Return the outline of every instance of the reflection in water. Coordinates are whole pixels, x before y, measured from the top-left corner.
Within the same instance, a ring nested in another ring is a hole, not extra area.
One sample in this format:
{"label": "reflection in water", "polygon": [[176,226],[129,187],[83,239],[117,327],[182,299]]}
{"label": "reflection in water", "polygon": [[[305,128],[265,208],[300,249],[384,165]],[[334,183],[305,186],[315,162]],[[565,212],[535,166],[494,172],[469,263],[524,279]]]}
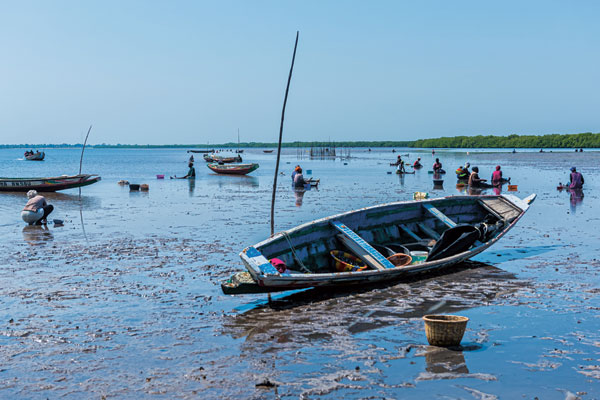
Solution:
{"label": "reflection in water", "polygon": [[271,301],[246,306],[251,308],[246,311],[225,317],[223,332],[236,338],[245,337],[247,342],[260,343],[270,337],[278,343],[288,343],[292,346],[301,346],[303,342],[318,339],[330,340],[340,333],[340,329],[351,335],[401,323],[400,321],[412,318],[420,318],[434,308],[436,313],[452,313],[472,307],[478,307],[494,298],[496,293],[508,293],[517,291],[528,283],[517,280],[516,276],[487,264],[469,261],[444,272],[432,273],[391,283],[368,285],[358,287],[338,289],[327,288],[321,289],[316,288],[282,295]]}
{"label": "reflection in water", "polygon": [[23,233],[23,238],[28,244],[33,246],[40,245],[44,244],[53,240],[53,235],[46,225],[28,225],[23,228],[22,235]]}
{"label": "reflection in water", "polygon": [[298,208],[299,207],[302,205],[304,195],[306,191],[306,189],[302,188],[294,188],[293,191],[294,191],[295,199],[295,204]]}
{"label": "reflection in water", "polygon": [[397,174],[397,175],[399,178],[399,182],[401,186],[404,186],[405,180],[405,175],[403,174]]}
{"label": "reflection in water", "polygon": [[582,203],[584,196],[583,190],[581,189],[569,189],[570,197],[570,207],[572,214],[576,213],[576,209],[578,205]]}
{"label": "reflection in water", "polygon": [[243,175],[240,176],[236,175],[228,175],[210,174],[207,176],[206,183],[209,185],[218,185],[219,187],[230,186],[240,186],[255,187],[259,187],[259,179],[253,176]]}
{"label": "reflection in water", "polygon": [[432,374],[457,375],[468,374],[469,370],[466,364],[463,352],[441,347],[429,346],[425,354],[426,364],[426,371]]}
{"label": "reflection in water", "polygon": [[188,179],[189,191],[189,196],[192,197],[194,193],[196,181],[195,179]]}
{"label": "reflection in water", "polygon": [[[101,203],[99,198],[94,196],[82,196],[80,200],[78,195],[74,195],[60,192],[40,192],[41,195],[44,196],[49,204],[74,203],[80,203],[87,208],[101,208]],[[23,202],[23,206],[27,201],[26,193],[16,192],[5,192],[2,194],[3,198],[15,203]]]}

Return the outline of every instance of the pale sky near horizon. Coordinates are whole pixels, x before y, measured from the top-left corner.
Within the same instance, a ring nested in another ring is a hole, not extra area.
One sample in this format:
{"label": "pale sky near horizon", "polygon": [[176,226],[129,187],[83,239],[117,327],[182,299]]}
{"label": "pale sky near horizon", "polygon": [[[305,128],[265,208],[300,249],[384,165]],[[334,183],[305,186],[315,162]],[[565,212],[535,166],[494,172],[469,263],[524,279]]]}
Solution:
{"label": "pale sky near horizon", "polygon": [[0,143],[81,143],[89,125],[94,124],[89,143],[158,144],[194,144],[236,142],[239,127],[241,141],[277,141],[282,103],[296,30],[301,32],[286,114],[284,140],[403,140],[460,135],[494,134],[501,135],[600,132],[600,81],[598,74],[600,39],[600,2],[592,1],[223,1],[58,1],[0,1]]}

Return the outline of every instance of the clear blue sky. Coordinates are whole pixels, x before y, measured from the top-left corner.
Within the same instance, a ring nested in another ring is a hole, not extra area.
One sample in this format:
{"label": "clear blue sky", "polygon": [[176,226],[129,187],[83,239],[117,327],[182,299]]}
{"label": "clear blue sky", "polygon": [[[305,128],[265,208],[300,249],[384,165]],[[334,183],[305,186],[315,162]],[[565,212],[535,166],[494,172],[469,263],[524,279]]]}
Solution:
{"label": "clear blue sky", "polygon": [[242,141],[276,141],[284,92],[296,29],[301,35],[287,109],[284,140],[403,140],[456,135],[600,132],[600,1],[265,1],[4,1],[0,8],[0,143],[80,143],[90,123],[94,125],[90,143],[219,143],[236,140],[239,127]]}

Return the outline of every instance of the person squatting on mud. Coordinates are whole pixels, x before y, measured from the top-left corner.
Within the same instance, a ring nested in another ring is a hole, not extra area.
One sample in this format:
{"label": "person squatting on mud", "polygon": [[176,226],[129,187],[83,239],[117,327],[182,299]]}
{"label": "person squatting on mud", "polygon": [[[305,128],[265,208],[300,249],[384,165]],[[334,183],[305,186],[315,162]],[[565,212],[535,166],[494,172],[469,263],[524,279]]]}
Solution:
{"label": "person squatting on mud", "polygon": [[30,225],[37,224],[35,225],[47,224],[46,217],[53,211],[54,207],[47,203],[46,199],[42,196],[38,194],[36,190],[31,190],[27,192],[28,201],[25,206],[21,213],[22,219]]}

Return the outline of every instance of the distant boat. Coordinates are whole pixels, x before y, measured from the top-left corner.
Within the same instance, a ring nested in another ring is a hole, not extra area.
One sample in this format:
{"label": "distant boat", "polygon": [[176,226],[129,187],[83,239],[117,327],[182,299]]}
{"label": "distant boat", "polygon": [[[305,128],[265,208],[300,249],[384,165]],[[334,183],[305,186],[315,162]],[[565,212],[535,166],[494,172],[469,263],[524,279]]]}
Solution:
{"label": "distant boat", "polygon": [[37,151],[35,153],[27,152],[25,152],[25,156],[24,154],[26,160],[35,161],[40,161],[44,160],[45,156],[45,152],[41,152]]}
{"label": "distant boat", "polygon": [[275,150],[263,150],[264,153],[271,153]]}
{"label": "distant boat", "polygon": [[206,162],[215,163],[240,163],[242,162],[242,158],[240,155],[234,156],[225,157],[212,153],[214,154],[204,154],[203,158]]}
{"label": "distant boat", "polygon": [[213,171],[220,174],[241,175],[245,175],[259,168],[259,164],[255,163],[247,164],[230,164],[226,165],[222,164],[215,163],[211,164],[207,164],[207,167]]}
{"label": "distant boat", "polygon": [[537,195],[533,194],[524,199],[509,195],[471,196],[453,196],[427,200],[389,203],[360,209],[316,220],[277,234],[243,250],[240,254],[248,272],[239,272],[221,284],[223,292],[227,294],[270,292],[311,287],[343,287],[378,282],[386,282],[427,271],[439,270],[462,262],[486,250],[512,229],[529,208]]}
{"label": "distant boat", "polygon": [[213,153],[214,151],[214,149],[210,149],[212,150],[189,150],[186,152],[191,153],[201,153],[206,154]]}
{"label": "distant boat", "polygon": [[101,180],[101,176],[95,175],[82,174],[78,175],[70,176],[65,175],[57,177],[18,178],[12,178],[0,177],[0,191],[11,192],[26,192],[30,190],[35,190],[39,192],[51,192],[90,185]]}

